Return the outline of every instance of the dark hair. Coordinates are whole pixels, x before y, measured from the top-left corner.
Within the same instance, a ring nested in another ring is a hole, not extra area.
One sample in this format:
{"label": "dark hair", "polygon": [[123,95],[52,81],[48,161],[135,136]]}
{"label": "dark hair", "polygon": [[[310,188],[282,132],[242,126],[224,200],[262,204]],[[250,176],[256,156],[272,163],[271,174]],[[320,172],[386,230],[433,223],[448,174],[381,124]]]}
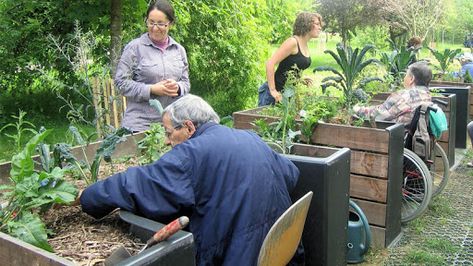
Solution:
{"label": "dark hair", "polygon": [[407,43],[407,48],[415,47],[421,44],[422,42],[421,38],[417,36],[413,36],[415,37],[410,38],[408,42]]}
{"label": "dark hair", "polygon": [[323,20],[320,14],[316,13],[306,12],[302,12],[300,13],[299,13],[294,23],[293,28],[293,35],[302,36],[306,34],[312,30],[314,26],[313,24],[315,19],[318,19],[322,27],[323,25]]}
{"label": "dark hair", "polygon": [[432,79],[432,72],[426,63],[421,62],[417,62],[412,64],[408,67],[408,73],[409,73],[414,77],[414,81],[417,86],[429,86],[429,84]]}
{"label": "dark hair", "polygon": [[146,14],[146,18],[148,18],[151,11],[155,10],[155,9],[160,11],[164,13],[169,21],[172,23],[174,22],[175,18],[174,10],[170,3],[166,0],[158,0],[149,6]]}

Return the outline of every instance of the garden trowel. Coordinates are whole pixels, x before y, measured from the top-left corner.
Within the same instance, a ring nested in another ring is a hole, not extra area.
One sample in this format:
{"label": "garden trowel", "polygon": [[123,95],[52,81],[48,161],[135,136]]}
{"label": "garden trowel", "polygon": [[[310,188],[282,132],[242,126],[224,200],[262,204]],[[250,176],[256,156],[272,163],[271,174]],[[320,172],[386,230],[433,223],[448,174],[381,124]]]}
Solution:
{"label": "garden trowel", "polygon": [[[186,227],[189,222],[189,218],[186,216],[181,216],[165,226],[159,230],[147,241],[145,245],[137,254],[152,246],[169,238],[169,237],[185,227]],[[113,251],[111,255],[105,260],[104,264],[107,266],[115,265],[121,261],[126,259],[132,256],[128,250],[125,247],[121,246]]]}

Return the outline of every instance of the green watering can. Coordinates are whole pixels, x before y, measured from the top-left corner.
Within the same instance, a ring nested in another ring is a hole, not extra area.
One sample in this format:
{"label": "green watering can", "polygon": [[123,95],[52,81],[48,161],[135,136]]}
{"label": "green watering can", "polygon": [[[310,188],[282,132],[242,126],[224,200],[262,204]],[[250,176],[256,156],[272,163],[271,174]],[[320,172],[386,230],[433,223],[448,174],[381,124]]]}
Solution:
{"label": "green watering can", "polygon": [[349,199],[349,204],[353,211],[351,209],[349,212],[348,228],[347,261],[349,263],[360,263],[364,261],[363,256],[368,250],[371,243],[371,233],[368,221],[366,217],[360,207],[353,201]]}

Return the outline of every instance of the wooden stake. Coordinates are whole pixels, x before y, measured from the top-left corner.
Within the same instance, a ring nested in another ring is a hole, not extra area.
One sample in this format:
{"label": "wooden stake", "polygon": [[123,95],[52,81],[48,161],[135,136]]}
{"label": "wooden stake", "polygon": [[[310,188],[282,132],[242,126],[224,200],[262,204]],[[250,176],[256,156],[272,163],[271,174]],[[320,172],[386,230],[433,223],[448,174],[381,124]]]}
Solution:
{"label": "wooden stake", "polygon": [[97,121],[96,122],[96,126],[97,134],[101,137],[100,122],[101,117],[99,113],[100,109],[99,102],[100,102],[98,98],[99,98],[98,87],[98,80],[95,78],[91,78],[92,89],[93,95],[92,95],[95,112]]}

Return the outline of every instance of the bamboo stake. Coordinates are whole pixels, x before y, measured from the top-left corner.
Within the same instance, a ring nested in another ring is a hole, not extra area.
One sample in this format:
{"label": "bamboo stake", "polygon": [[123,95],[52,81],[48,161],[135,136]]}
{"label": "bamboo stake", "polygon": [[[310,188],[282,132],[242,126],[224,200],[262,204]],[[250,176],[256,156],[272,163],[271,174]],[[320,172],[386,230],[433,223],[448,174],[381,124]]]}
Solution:
{"label": "bamboo stake", "polygon": [[99,113],[100,108],[99,103],[99,98],[98,100],[99,95],[98,90],[98,81],[96,78],[92,78],[92,89],[93,95],[92,95],[94,107],[97,120],[96,123],[96,128],[98,135],[101,135],[100,125],[100,117],[101,117]]}
{"label": "bamboo stake", "polygon": [[108,81],[112,97],[112,106],[114,122],[114,127],[117,128],[119,127],[118,115],[117,104],[118,99],[116,98],[116,94],[112,79],[108,79]]}
{"label": "bamboo stake", "polygon": [[105,121],[106,125],[110,125],[110,112],[109,93],[108,89],[107,82],[103,79],[101,83],[104,97],[104,101],[105,117]]}

